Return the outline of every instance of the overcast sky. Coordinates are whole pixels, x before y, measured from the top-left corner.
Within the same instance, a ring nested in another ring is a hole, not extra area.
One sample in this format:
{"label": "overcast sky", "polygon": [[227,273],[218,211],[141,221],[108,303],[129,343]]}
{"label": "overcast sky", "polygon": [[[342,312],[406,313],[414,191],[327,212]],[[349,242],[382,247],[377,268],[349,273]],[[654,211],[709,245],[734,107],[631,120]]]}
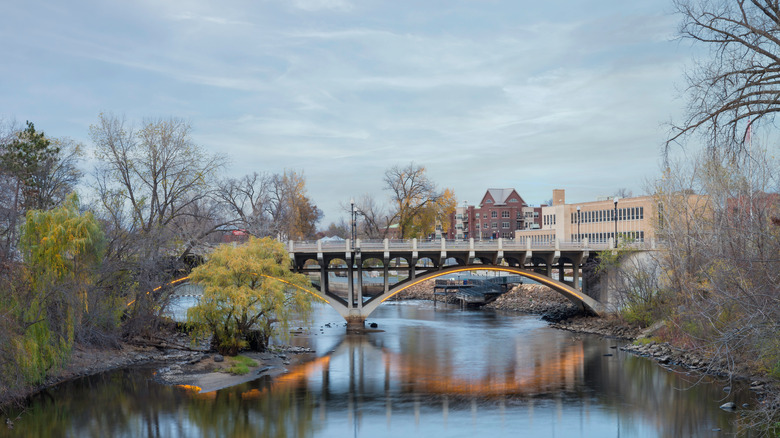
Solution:
{"label": "overcast sky", "polygon": [[145,117],[181,117],[192,123],[195,141],[212,152],[230,155],[229,176],[294,169],[305,174],[309,195],[326,215],[321,227],[343,215],[338,204],[368,192],[383,200],[382,175],[387,167],[412,161],[425,167],[438,186],[453,188],[460,202],[477,203],[488,187],[514,187],[531,205],[544,202],[555,188],[565,188],[569,202],[590,201],[624,187],[640,194],[643,180],[658,175],[660,150],[666,134],[664,123],[680,114],[683,104],[678,94],[691,53],[688,44],[674,41],[678,17],[670,14],[670,2],[661,0],[493,0],[389,1],[372,0],[118,1],[26,1],[3,1],[0,7],[0,117],[32,121],[50,137],[67,136],[90,145],[88,130],[102,112],[111,112],[138,123]]}

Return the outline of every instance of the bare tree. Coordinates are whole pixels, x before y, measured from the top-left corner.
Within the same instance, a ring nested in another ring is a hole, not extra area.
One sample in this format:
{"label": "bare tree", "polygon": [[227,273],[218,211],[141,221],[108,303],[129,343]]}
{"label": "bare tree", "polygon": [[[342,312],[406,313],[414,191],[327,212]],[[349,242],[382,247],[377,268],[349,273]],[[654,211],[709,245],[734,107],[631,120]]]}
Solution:
{"label": "bare tree", "polygon": [[435,184],[427,178],[425,167],[410,163],[403,167],[396,165],[385,171],[384,177],[385,189],[390,191],[394,210],[390,223],[397,222],[399,226],[400,237],[407,237],[412,230],[413,220],[428,204],[436,201],[440,195]]}
{"label": "bare tree", "polygon": [[[657,201],[662,208],[659,212],[659,235],[666,243],[662,271],[666,276],[663,286],[669,290],[667,308],[670,316],[668,326],[676,329],[674,337],[691,348],[696,349],[715,366],[736,374],[767,370],[770,375],[780,378],[780,295],[780,226],[773,223],[773,218],[780,217],[780,180],[777,173],[780,162],[765,152],[755,151],[736,159],[730,154],[715,154],[710,150],[695,162],[682,168],[672,167],[656,187]],[[777,422],[777,412],[764,411],[755,414],[764,421]],[[776,394],[764,407],[780,402]],[[691,191],[705,194],[699,197],[689,197]]]}
{"label": "bare tree", "polygon": [[257,237],[271,236],[271,220],[267,213],[270,206],[270,190],[273,179],[272,175],[255,172],[238,179],[228,178],[220,182],[217,197],[224,203],[225,217],[234,219],[234,225]]}
{"label": "bare tree", "polygon": [[629,189],[625,188],[620,188],[615,191],[614,195],[615,197],[624,198],[629,198],[633,196],[633,192]]}
{"label": "bare tree", "polygon": [[[378,203],[374,197],[370,194],[364,194],[354,202],[357,216],[357,232],[358,236],[369,239],[382,239],[387,237],[388,228],[391,223],[384,207]],[[350,214],[351,205],[342,203],[341,207],[344,212]]]}
{"label": "bare tree", "polygon": [[701,63],[689,74],[687,92],[689,96],[688,115],[682,124],[672,126],[671,136],[666,145],[667,154],[671,143],[679,141],[688,134],[698,130],[706,136],[709,148],[721,148],[729,153],[742,152],[751,125],[756,125],[765,119],[771,122],[780,108],[780,37],[777,32],[780,22],[780,3],[768,0],[674,0],[675,8],[683,16],[679,32],[681,36],[707,45],[711,53],[710,60]]}
{"label": "bare tree", "polygon": [[351,230],[351,225],[345,220],[342,218],[337,222],[331,222],[326,230],[321,233],[328,237],[338,237],[344,239],[350,238]]}
{"label": "bare tree", "polygon": [[213,194],[215,173],[225,165],[225,158],[209,155],[191,141],[189,125],[179,119],[149,120],[136,132],[118,117],[101,115],[98,124],[91,126],[90,131],[99,165],[95,172],[95,187],[101,206],[116,223],[118,228],[147,233],[167,225],[183,216],[191,216],[198,210],[191,207]]}

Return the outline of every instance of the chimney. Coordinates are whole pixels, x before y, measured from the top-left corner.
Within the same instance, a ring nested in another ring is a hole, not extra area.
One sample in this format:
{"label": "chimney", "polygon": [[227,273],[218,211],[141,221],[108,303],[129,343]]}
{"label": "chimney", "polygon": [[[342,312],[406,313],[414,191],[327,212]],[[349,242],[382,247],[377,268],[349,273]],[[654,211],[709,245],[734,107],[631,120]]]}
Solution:
{"label": "chimney", "polygon": [[552,205],[555,206],[560,205],[564,205],[565,203],[565,190],[563,189],[555,189],[553,190],[553,194]]}

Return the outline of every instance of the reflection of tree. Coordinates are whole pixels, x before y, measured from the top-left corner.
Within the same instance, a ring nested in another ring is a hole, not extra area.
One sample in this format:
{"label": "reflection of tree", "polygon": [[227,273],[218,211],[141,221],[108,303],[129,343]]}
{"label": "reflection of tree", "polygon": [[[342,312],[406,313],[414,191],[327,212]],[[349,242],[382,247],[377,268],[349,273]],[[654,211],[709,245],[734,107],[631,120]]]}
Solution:
{"label": "reflection of tree", "polygon": [[[462,339],[462,332],[444,333],[428,323],[402,328],[395,336],[345,335],[329,354],[302,365],[291,367],[290,372],[273,379],[262,378],[239,386],[204,394],[183,388],[161,385],[149,380],[149,372],[119,371],[67,384],[52,392],[57,399],[41,397],[12,431],[20,436],[284,436],[303,437],[345,420],[359,428],[370,422],[408,421],[411,415],[458,424],[469,412],[489,419],[505,409],[509,417],[558,415],[557,424],[573,425],[566,416],[586,413],[591,426],[619,427],[624,435],[637,435],[656,430],[660,436],[695,436],[718,426],[726,432],[734,429],[717,407],[724,393],[715,385],[699,385],[688,391],[680,390],[689,386],[680,375],[660,370],[654,362],[608,348],[604,341],[554,330],[525,336],[516,334],[505,340],[490,332],[494,342],[482,343]],[[740,397],[729,399],[741,404]],[[605,350],[615,355],[604,357]]]}
{"label": "reflection of tree", "polygon": [[[647,359],[627,354],[618,360],[609,360],[596,356],[591,356],[592,360],[588,365],[588,378],[598,384],[596,391],[602,403],[618,411],[624,428],[641,430],[640,422],[655,425],[659,430],[659,436],[694,436],[713,427],[718,427],[725,431],[734,429],[727,417],[720,414],[719,406],[727,395],[715,385],[696,385],[698,377],[685,375],[671,371],[665,372],[660,371],[656,363]],[[740,404],[746,401],[740,394],[736,394],[728,399],[736,401]]]}
{"label": "reflection of tree", "polygon": [[218,391],[213,399],[195,398],[187,406],[187,418],[191,426],[195,428],[198,436],[269,437],[300,437],[309,436],[313,430],[313,415],[315,403],[312,394],[293,387],[280,388],[273,391],[265,391],[263,387],[268,381],[262,380]]}
{"label": "reflection of tree", "polygon": [[[262,390],[269,384],[265,379],[207,394],[195,394],[183,388],[159,384],[149,379],[150,371],[121,370],[68,382],[42,394],[26,411],[11,432],[17,436],[56,437],[67,436],[227,436],[299,437],[310,436],[313,429],[313,413],[314,403],[312,395],[295,387],[284,387],[272,392]],[[9,431],[4,427],[0,427],[0,436]]]}

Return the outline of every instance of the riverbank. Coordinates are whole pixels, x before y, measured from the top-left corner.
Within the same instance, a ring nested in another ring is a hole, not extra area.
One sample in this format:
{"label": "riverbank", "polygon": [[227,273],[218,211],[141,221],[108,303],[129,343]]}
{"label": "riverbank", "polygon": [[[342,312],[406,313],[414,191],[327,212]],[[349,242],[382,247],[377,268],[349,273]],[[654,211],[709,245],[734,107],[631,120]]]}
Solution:
{"label": "riverbank", "polygon": [[[163,383],[179,385],[197,386],[204,393],[250,381],[262,375],[274,377],[286,372],[286,366],[292,366],[310,359],[313,351],[297,347],[279,347],[271,351],[262,353],[250,352],[243,354],[256,361],[258,365],[250,368],[250,372],[244,375],[234,375],[216,370],[222,367],[219,355],[207,350],[203,344],[198,348],[192,348],[191,339],[187,334],[171,330],[161,335],[154,341],[135,339],[119,342],[115,348],[101,348],[76,344],[68,365],[50,376],[41,385],[21,387],[0,395],[0,412],[22,403],[33,395],[62,383],[79,378],[123,368],[155,365],[160,367],[155,379]],[[6,424],[12,424],[12,419],[6,419]]]}

